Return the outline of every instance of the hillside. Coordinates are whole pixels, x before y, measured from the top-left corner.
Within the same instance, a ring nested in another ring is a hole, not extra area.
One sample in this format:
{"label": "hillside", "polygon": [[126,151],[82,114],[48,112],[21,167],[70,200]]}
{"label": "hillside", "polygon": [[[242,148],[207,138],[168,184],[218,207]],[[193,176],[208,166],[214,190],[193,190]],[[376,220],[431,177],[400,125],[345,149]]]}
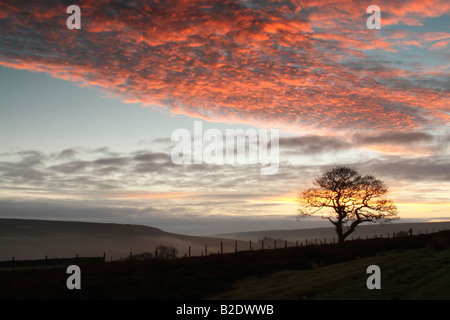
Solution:
{"label": "hillside", "polygon": [[[427,299],[449,299],[450,230],[437,233],[403,237],[348,241],[341,245],[334,244],[294,247],[285,249],[246,251],[228,254],[176,259],[152,259],[144,261],[137,260],[122,262],[88,264],[81,261],[77,264],[82,270],[82,290],[68,290],[66,285],[67,276],[65,263],[58,267],[34,269],[0,269],[0,299],[114,299],[185,300],[218,298],[223,299],[325,299]],[[366,267],[371,264],[378,264],[382,270],[381,282],[382,289],[369,293],[366,287]]]}
{"label": "hillside", "polygon": [[[310,244],[316,239],[320,241],[326,238],[328,242],[332,241],[336,234],[334,229],[330,223],[330,227],[301,229],[283,230],[266,230],[246,232],[229,233],[214,235],[218,237],[241,240],[250,241],[248,240],[256,241],[265,237],[270,238],[287,240],[292,242],[295,241],[304,242],[307,238]],[[440,230],[450,230],[450,221],[448,222],[411,223],[396,223],[361,225],[346,239],[348,240],[359,237],[362,239],[371,238],[383,236],[382,237],[392,236],[392,234],[401,231],[407,231],[412,228],[413,234],[428,233],[436,232]]]}
{"label": "hillside", "polygon": [[[450,300],[450,250],[433,250],[429,248],[401,250],[380,253],[376,256],[361,258],[346,262],[304,270],[286,270],[273,273],[266,277],[259,278],[252,276],[234,283],[232,290],[210,297],[210,299],[221,300],[300,300],[335,300],[388,299],[417,299]],[[365,271],[369,265],[379,265],[382,275],[381,290],[368,290],[365,285],[368,275]],[[415,262],[411,266],[411,261]]]}
{"label": "hillside", "polygon": [[[147,252],[153,253],[157,245],[172,246],[178,250],[178,256],[188,255],[188,247],[191,246],[191,255],[203,255],[207,244],[208,253],[219,253],[221,241],[223,245],[223,253],[235,252],[235,241],[238,241],[238,251],[249,250],[249,239],[254,242],[265,237],[290,241],[290,247],[297,239],[300,245],[307,238],[309,243],[313,243],[316,238],[319,244],[326,237],[329,244],[335,235],[333,228],[322,228],[287,230],[272,230],[223,234],[209,237],[191,236],[166,232],[157,228],[140,225],[105,223],[12,219],[0,219],[0,261],[9,260],[14,256],[16,260],[51,258],[65,258],[78,256],[102,256],[105,252],[107,261],[129,257],[130,251],[136,254]],[[375,225],[359,226],[353,237],[372,238],[376,235],[385,237],[390,233],[412,229],[414,234],[436,231],[445,229],[450,230],[450,222],[434,223],[397,223],[382,225]],[[265,247],[274,246],[270,242]],[[252,246],[258,250],[256,243]],[[284,246],[281,242],[278,246]]]}
{"label": "hillside", "polygon": [[[190,236],[171,233],[147,226],[122,224],[58,221],[14,219],[0,219],[0,260],[11,260],[13,256],[18,260],[50,258],[60,258],[73,257],[78,254],[80,256],[102,256],[105,252],[107,261],[114,260],[129,256],[130,251],[134,253],[153,252],[158,245],[171,246],[178,250],[178,257],[188,253],[188,247],[191,246],[191,255],[201,255],[207,245],[208,253],[217,253],[220,248],[220,242],[223,242],[223,252],[234,252],[235,246],[235,240]],[[248,248],[247,242],[237,242],[240,249]]]}

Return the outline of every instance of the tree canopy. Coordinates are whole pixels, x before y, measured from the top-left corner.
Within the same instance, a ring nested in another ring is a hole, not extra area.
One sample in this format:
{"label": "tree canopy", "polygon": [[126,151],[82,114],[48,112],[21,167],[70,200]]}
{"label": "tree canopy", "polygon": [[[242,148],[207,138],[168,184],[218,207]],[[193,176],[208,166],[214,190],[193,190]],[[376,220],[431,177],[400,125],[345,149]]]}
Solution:
{"label": "tree canopy", "polygon": [[339,243],[342,243],[348,235],[352,233],[358,225],[364,222],[387,222],[397,218],[398,211],[392,200],[386,197],[388,190],[384,183],[380,180],[371,175],[361,175],[356,169],[344,166],[337,166],[325,172],[319,177],[315,179],[314,186],[301,192],[298,197],[298,218],[319,214],[325,215],[331,223],[335,226]]}

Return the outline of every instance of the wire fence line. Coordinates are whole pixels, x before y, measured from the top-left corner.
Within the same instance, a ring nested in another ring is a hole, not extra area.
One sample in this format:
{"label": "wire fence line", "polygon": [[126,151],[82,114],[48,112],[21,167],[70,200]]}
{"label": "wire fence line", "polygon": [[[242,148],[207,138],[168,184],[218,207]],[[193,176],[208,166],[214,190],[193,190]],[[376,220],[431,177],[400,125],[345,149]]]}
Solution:
{"label": "wire fence line", "polygon": [[[223,240],[214,248],[218,248],[217,252],[211,250],[211,245],[208,253],[208,246],[206,243],[200,250],[200,254],[192,254],[193,250],[193,246],[189,245],[186,251],[182,256],[178,256],[178,249],[168,246],[158,246],[154,251],[154,255],[151,251],[138,254],[134,254],[130,251],[128,257],[120,256],[114,260],[111,255],[107,261],[106,252],[103,252],[103,256],[91,257],[81,257],[77,254],[71,258],[48,258],[47,255],[42,259],[28,260],[16,260],[14,256],[10,260],[0,261],[0,271],[5,270],[40,268],[45,268],[65,266],[72,264],[94,264],[124,261],[158,259],[188,258],[196,256],[206,256],[216,254],[223,254],[236,253],[245,251],[268,250],[307,246],[337,244],[336,237],[324,237],[306,238],[301,241],[297,240],[293,241],[269,238],[265,237],[256,241],[248,240],[248,244],[239,246],[238,244],[244,242],[243,240],[234,240],[234,250],[225,250]],[[412,228],[408,231],[403,231],[381,234],[374,234],[371,238],[369,235],[361,236],[351,236],[345,241],[354,240],[367,239],[388,238],[405,237],[413,235]],[[422,230],[418,229],[416,235],[429,234],[429,229]],[[433,233],[448,230],[447,229],[431,229],[430,232]]]}

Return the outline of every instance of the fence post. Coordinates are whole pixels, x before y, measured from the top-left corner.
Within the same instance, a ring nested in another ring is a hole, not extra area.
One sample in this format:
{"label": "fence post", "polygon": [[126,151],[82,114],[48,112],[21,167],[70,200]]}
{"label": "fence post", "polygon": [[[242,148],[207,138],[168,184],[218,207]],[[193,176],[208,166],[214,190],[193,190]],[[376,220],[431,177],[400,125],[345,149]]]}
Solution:
{"label": "fence post", "polygon": [[298,240],[296,240],[296,247],[298,247]]}
{"label": "fence post", "polygon": [[264,250],[264,240],[262,240],[261,243],[261,250]]}
{"label": "fence post", "polygon": [[188,256],[190,259],[191,255],[191,246],[189,246],[188,251]]}
{"label": "fence post", "polygon": [[324,239],[324,244],[326,244],[326,236]]}
{"label": "fence post", "polygon": [[15,259],[13,255],[12,260],[12,271],[14,271],[14,265]]}
{"label": "fence post", "polygon": [[45,257],[45,269],[47,269],[47,254]]}
{"label": "fence post", "polygon": [[205,256],[207,256],[207,245],[205,243]]}
{"label": "fence post", "polygon": [[238,249],[237,239],[235,242],[235,253],[237,253]]}
{"label": "fence post", "polygon": [[315,245],[317,245],[317,238],[315,238]]}
{"label": "fence post", "polygon": [[158,259],[158,250],[155,250],[155,259]]}
{"label": "fence post", "polygon": [[287,240],[285,240],[285,248],[287,248]]}
{"label": "fence post", "polygon": [[249,240],[249,251],[251,251],[251,246],[252,248],[251,244],[251,240]]}
{"label": "fence post", "polygon": [[106,254],[104,251],[103,256],[103,262],[106,262]]}
{"label": "fence post", "polygon": [[274,249],[276,249],[276,240],[274,240]]}
{"label": "fence post", "polygon": [[305,239],[305,246],[307,246],[308,241],[309,240]]}
{"label": "fence post", "polygon": [[223,242],[222,241],[220,245],[221,245],[220,253],[223,254]]}

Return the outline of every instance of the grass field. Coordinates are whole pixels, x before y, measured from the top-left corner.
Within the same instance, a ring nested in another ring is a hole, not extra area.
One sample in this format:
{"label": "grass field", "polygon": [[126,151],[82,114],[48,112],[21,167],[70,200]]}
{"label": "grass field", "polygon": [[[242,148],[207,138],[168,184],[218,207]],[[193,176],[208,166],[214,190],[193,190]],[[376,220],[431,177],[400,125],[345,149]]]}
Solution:
{"label": "grass field", "polygon": [[[341,245],[333,244],[249,251],[225,254],[211,254],[207,256],[175,259],[156,259],[103,263],[85,263],[80,260],[82,290],[68,290],[66,286],[67,275],[65,267],[54,267],[45,269],[0,271],[0,299],[87,299],[188,300],[199,299],[266,299],[270,300],[335,299],[450,299],[450,230],[437,233],[403,237],[348,241]],[[367,290],[366,281],[370,275],[366,273],[367,267],[374,264],[381,268],[381,290]]]}
{"label": "grass field", "polygon": [[[450,299],[450,249],[438,251],[429,248],[404,250],[399,252],[393,251],[382,253],[374,257],[362,258],[343,263],[320,267],[316,267],[310,270],[288,270],[274,273],[267,277],[261,278],[251,277],[235,282],[233,290],[211,297],[213,299],[234,299],[239,300],[250,299],[287,300],[310,299],[415,299]],[[366,285],[366,281],[369,276],[366,272],[368,265],[378,265],[381,270],[381,290],[369,290]]]}

